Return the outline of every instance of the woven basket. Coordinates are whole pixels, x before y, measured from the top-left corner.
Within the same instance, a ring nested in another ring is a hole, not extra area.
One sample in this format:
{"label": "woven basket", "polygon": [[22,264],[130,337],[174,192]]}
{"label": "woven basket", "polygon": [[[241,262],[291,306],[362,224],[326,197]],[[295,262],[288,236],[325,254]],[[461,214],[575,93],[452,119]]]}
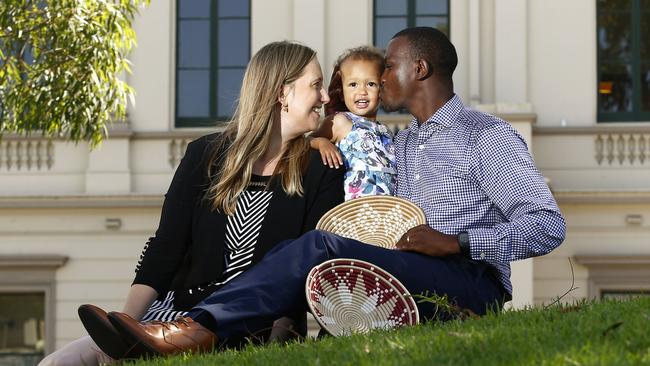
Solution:
{"label": "woven basket", "polygon": [[310,271],[306,283],[306,291],[307,301],[312,313],[317,321],[325,331],[332,335],[337,336],[360,332],[366,332],[372,329],[389,329],[406,325],[413,325],[419,323],[419,313],[414,300],[404,286],[394,277],[382,269],[370,263],[353,259],[334,259],[325,262],[315,267]]}
{"label": "woven basket", "polygon": [[423,211],[413,203],[405,199],[392,196],[378,195],[376,196],[367,196],[350,200],[342,203],[333,208],[323,215],[317,224],[316,229],[328,231],[341,236],[354,239],[365,243],[388,248],[394,248],[397,242],[408,229],[427,222]]}

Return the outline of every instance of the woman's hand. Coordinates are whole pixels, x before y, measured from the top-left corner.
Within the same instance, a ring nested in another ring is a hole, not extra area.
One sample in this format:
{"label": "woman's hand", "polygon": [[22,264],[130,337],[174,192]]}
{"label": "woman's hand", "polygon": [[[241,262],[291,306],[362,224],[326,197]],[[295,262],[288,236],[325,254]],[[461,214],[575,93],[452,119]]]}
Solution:
{"label": "woman's hand", "polygon": [[330,168],[338,168],[343,165],[342,158],[339,151],[337,147],[332,144],[328,139],[321,137],[314,137],[312,141],[312,147],[318,149],[321,155],[324,165],[329,165]]}
{"label": "woman's hand", "polygon": [[460,247],[456,236],[442,233],[423,224],[412,228],[405,233],[396,244],[396,248],[400,250],[417,252],[423,254],[436,257],[456,254],[460,254]]}

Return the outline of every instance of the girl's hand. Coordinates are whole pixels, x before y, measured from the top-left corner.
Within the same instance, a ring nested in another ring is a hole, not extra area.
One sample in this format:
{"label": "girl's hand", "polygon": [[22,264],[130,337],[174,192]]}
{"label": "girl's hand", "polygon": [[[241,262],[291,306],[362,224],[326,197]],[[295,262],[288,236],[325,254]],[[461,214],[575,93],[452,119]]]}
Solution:
{"label": "girl's hand", "polygon": [[330,168],[338,168],[343,165],[342,158],[339,151],[330,141],[325,138],[317,137],[312,140],[320,152],[324,165],[329,165]]}

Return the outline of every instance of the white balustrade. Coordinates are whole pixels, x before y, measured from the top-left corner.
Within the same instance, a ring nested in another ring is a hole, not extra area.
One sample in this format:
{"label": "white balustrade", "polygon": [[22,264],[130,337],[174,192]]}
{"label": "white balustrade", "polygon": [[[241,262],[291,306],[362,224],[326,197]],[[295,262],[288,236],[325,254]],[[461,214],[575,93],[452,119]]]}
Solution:
{"label": "white balustrade", "polygon": [[24,140],[10,140],[0,141],[0,171],[32,171],[51,170],[54,164],[55,159],[54,148],[54,143],[50,140],[39,140],[28,139]]}
{"label": "white balustrade", "polygon": [[594,144],[595,152],[595,158],[599,165],[605,164],[610,165],[639,164],[644,165],[646,161],[650,160],[650,143],[648,135],[641,133],[620,134],[614,133],[609,134],[600,134],[596,135]]}

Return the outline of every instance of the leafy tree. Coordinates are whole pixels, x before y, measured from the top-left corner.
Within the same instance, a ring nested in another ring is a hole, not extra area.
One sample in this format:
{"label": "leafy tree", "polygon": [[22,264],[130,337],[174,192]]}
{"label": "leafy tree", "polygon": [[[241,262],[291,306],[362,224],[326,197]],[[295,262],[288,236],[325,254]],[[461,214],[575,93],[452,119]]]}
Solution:
{"label": "leafy tree", "polygon": [[107,134],[106,124],[125,119],[127,103],[133,100],[134,91],[123,79],[124,72],[131,72],[127,55],[136,43],[135,33],[131,26],[133,18],[141,8],[149,4],[150,0],[0,0],[0,137],[5,133],[29,134],[37,131],[46,137],[60,136],[75,141],[86,140],[96,147]]}

